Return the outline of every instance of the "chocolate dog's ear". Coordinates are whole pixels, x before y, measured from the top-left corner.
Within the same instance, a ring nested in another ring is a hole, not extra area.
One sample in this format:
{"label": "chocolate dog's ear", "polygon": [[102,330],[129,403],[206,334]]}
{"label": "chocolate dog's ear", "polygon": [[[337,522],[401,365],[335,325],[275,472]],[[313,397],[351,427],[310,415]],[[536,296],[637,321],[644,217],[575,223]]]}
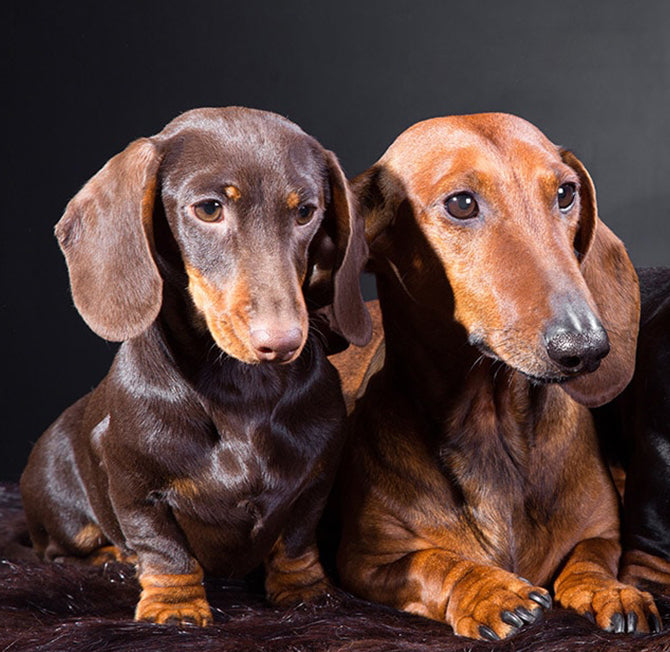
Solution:
{"label": "chocolate dog's ear", "polygon": [[640,308],[640,296],[637,275],[623,244],[598,217],[595,188],[592,180],[583,165],[571,152],[561,151],[562,159],[578,174],[580,181],[580,227],[574,247],[581,259],[581,270],[596,304],[601,321],[609,337],[610,351],[596,371],[567,382],[562,386],[576,401],[589,407],[596,407],[610,401],[622,391],[630,381],[634,372]]}
{"label": "chocolate dog's ear", "polygon": [[92,178],[85,185],[69,203],[55,230],[57,238],[66,258],[74,302],[81,315],[93,331],[107,340],[122,341],[142,333],[155,320],[162,302],[162,281],[151,253],[152,220],[159,156],[154,144],[147,138],[134,141],[122,152],[114,157]]}
{"label": "chocolate dog's ear", "polygon": [[371,321],[362,297],[360,285],[360,276],[367,260],[368,250],[365,240],[363,220],[358,213],[346,179],[335,155],[327,150],[326,155],[330,200],[325,213],[322,229],[316,234],[312,249],[314,254],[314,269],[311,276],[310,286],[317,286],[326,278],[332,281],[332,305],[320,311],[326,316],[332,329],[351,343],[360,346],[367,344],[371,336]]}

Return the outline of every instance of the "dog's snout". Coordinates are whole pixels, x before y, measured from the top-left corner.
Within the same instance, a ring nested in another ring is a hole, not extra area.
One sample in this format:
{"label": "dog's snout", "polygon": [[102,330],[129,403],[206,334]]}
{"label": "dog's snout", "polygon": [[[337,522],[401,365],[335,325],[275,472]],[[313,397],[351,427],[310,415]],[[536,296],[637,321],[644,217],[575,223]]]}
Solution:
{"label": "dog's snout", "polygon": [[284,362],[290,360],[301,346],[303,339],[303,333],[301,328],[297,327],[293,327],[286,329],[266,327],[268,328],[256,328],[250,331],[250,340],[259,359],[263,361],[278,362]]}
{"label": "dog's snout", "polygon": [[568,372],[572,374],[593,372],[598,368],[602,359],[609,353],[610,346],[607,334],[600,323],[596,323],[583,328],[574,325],[554,324],[547,334],[546,343],[546,349],[550,358],[561,367],[562,371]]}

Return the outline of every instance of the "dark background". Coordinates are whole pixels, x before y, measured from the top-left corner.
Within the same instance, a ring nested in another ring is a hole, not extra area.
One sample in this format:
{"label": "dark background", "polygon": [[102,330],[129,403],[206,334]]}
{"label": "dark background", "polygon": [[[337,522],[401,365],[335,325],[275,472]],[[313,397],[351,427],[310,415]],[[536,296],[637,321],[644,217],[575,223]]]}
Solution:
{"label": "dark background", "polygon": [[0,320],[4,353],[1,391],[0,479],[17,479],[32,443],[59,412],[102,379],[116,348],[91,334],[71,304],[65,265],[51,231],[70,196],[111,157],[136,137],[153,134],[178,113],[197,106],[247,105],[283,113],[336,152],[352,177],[375,161],[397,134],[416,121],[438,115],[495,110],[516,113],[535,123],[555,142],[574,150],[590,170],[598,188],[601,217],[623,238],[636,265],[670,264],[670,3],[663,0],[520,1],[348,1],[144,2],[129,3],[24,3],[3,19],[3,61],[8,63],[3,96],[3,194]]}

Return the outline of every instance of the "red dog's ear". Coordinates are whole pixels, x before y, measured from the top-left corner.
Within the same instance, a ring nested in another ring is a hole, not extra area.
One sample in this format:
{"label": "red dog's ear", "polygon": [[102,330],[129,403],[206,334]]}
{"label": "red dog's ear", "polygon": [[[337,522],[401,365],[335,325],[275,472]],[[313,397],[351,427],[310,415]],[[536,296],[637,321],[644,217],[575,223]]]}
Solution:
{"label": "red dog's ear", "polygon": [[331,151],[326,151],[326,156],[330,194],[330,202],[327,208],[321,232],[315,236],[315,260],[317,271],[312,274],[311,283],[316,286],[329,277],[332,279],[332,306],[328,306],[320,311],[326,316],[333,331],[340,334],[348,341],[358,346],[363,346],[369,342],[372,333],[370,317],[363,301],[360,286],[360,275],[367,261],[368,249],[365,240],[364,223],[357,210],[346,179],[335,155]]}
{"label": "red dog's ear", "polygon": [[595,407],[607,403],[620,393],[630,381],[634,372],[640,308],[640,297],[637,275],[623,244],[598,217],[594,184],[584,166],[571,152],[562,151],[562,159],[578,174],[580,181],[580,229],[574,246],[582,257],[581,270],[596,304],[601,321],[608,335],[610,343],[610,352],[603,360],[598,370],[566,382],[563,387],[576,401],[589,407]]}
{"label": "red dog's ear", "polygon": [[139,334],[148,328],[157,316],[162,302],[162,281],[151,253],[152,217],[159,159],[155,145],[148,139],[138,139],[109,161],[77,194],[69,203],[63,216],[56,226],[55,233],[66,258],[74,302],[81,315],[94,332],[108,340],[123,341]]}

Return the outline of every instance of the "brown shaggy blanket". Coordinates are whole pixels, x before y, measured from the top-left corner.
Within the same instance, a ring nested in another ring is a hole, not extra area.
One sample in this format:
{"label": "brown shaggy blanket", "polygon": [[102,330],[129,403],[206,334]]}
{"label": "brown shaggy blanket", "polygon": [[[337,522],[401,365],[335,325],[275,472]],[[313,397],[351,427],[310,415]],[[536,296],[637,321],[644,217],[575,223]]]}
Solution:
{"label": "brown shaggy blanket", "polygon": [[[500,650],[519,652],[538,650],[543,652],[574,651],[594,652],[611,650],[670,651],[670,630],[654,635],[619,635],[602,632],[585,619],[560,609],[552,610],[541,623],[526,628],[510,639],[496,643],[481,642],[455,637],[448,626],[360,600],[342,592],[321,604],[282,610],[274,608],[264,600],[260,575],[239,582],[210,577],[205,584],[215,623],[207,628],[164,626],[133,622],[132,617],[139,590],[132,568],[121,564],[93,567],[37,562],[29,548],[17,485],[0,483],[0,652],[59,650],[70,652],[107,650],[122,651],[157,650],[161,652],[214,650],[221,651],[410,651]],[[670,625],[670,597],[656,596],[666,626]]]}

